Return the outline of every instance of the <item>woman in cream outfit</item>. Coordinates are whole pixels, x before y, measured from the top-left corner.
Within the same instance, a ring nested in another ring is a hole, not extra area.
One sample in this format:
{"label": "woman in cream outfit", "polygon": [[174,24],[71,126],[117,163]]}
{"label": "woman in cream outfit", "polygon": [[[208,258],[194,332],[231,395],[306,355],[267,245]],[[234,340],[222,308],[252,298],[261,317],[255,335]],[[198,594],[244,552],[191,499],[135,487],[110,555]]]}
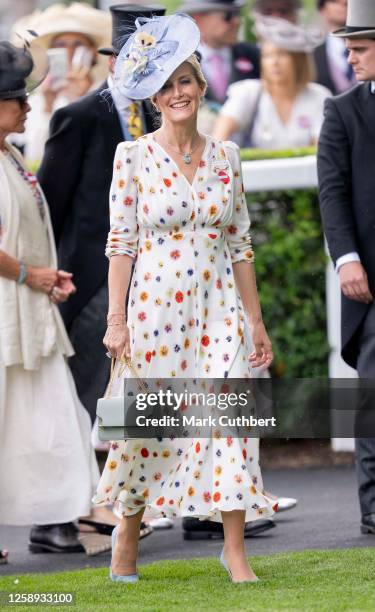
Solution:
{"label": "woman in cream outfit", "polygon": [[[25,167],[21,155],[4,140],[11,132],[22,132],[29,108],[25,93],[26,79],[33,67],[33,61],[26,49],[17,49],[7,42],[1,42],[0,101],[0,392],[0,489],[0,523],[15,525],[61,525],[90,514],[92,492],[99,477],[98,467],[90,443],[90,418],[78,399],[66,360],[73,352],[56,304],[68,298],[75,289],[69,273],[57,270],[55,247],[47,204],[35,178]],[[83,548],[75,541],[68,552]]]}
{"label": "woman in cream outfit", "polygon": [[261,41],[261,79],[244,80],[232,84],[228,89],[227,100],[221,109],[213,132],[214,136],[221,139],[233,138],[242,146],[272,150],[311,146],[316,145],[323,119],[324,100],[331,95],[328,89],[314,82],[315,72],[311,51],[321,41],[320,37],[299,26],[277,18],[257,16],[256,27]]}
{"label": "woman in cream outfit", "polygon": [[[249,376],[250,362],[256,366],[268,366],[272,359],[272,348],[263,324],[256,289],[247,207],[243,191],[238,147],[230,142],[222,143],[197,131],[197,112],[206,84],[194,52],[199,43],[199,31],[194,21],[182,14],[144,21],[123,47],[116,64],[115,83],[123,95],[134,99],[150,97],[161,113],[162,125],[160,129],[137,140],[120,144],[116,153],[111,194],[111,227],[107,248],[110,259],[108,329],[104,342],[113,356],[120,358],[124,351],[141,377],[186,378],[241,378]],[[145,507],[154,514],[165,516],[193,516],[224,522],[225,544],[221,559],[234,582],[255,581],[256,577],[247,562],[243,538],[245,521],[273,515],[275,503],[264,495],[258,459],[258,445],[255,439],[219,436],[211,439],[173,438],[113,442],[94,501],[99,504],[114,502],[122,520],[114,532],[111,577],[114,581],[133,582],[138,580],[136,566],[139,526]],[[245,339],[245,327],[250,324],[256,350],[251,355]],[[127,318],[123,310],[134,257],[137,258],[131,281]],[[139,48],[146,42],[145,50]]]}

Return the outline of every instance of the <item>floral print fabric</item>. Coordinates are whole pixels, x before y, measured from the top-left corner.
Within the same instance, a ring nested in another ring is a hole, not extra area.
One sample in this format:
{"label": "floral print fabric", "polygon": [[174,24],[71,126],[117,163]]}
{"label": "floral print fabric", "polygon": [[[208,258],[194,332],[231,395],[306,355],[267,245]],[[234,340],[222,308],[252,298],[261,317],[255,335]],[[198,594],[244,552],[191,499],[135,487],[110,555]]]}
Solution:
{"label": "floral print fabric", "polygon": [[[245,320],[240,298],[236,290],[232,264],[239,261],[252,262],[254,258],[249,231],[250,224],[243,188],[238,146],[230,142],[223,143],[207,136],[205,149],[191,185],[175,163],[150,134],[132,142],[120,143],[116,153],[110,199],[111,225],[106,252],[108,257],[125,254],[136,259],[130,289],[128,308],[128,322],[131,338],[132,362],[141,378],[205,378],[249,377],[248,347],[245,341]],[[264,496],[258,458],[258,441],[251,438],[222,437],[219,430],[212,439],[150,439],[113,442],[94,502],[99,503],[116,502],[117,513],[133,514],[146,504],[154,514],[169,516],[197,516],[221,521],[220,510],[245,509],[247,520],[273,515],[272,502]],[[123,393],[119,382],[116,394]]]}

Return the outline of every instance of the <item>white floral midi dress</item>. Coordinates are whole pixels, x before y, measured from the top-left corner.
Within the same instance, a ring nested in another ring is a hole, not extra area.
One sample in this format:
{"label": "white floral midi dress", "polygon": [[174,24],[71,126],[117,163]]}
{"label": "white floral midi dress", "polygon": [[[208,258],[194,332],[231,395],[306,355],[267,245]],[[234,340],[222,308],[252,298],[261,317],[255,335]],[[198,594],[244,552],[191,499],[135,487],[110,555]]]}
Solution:
{"label": "white floral midi dress", "polygon": [[[250,376],[243,309],[234,282],[233,263],[241,261],[253,262],[253,255],[249,230],[250,224],[243,188],[238,146],[231,142],[222,143],[207,135],[205,149],[191,185],[151,133],[133,142],[123,142],[117,147],[110,198],[111,227],[106,250],[107,257],[126,254],[136,259],[131,283],[128,307],[128,323],[131,339],[132,362],[140,377],[189,378],[241,378]],[[133,515],[144,505],[153,516],[184,516],[221,521],[221,511],[246,510],[246,521],[272,516],[276,503],[264,495],[258,457],[258,439],[219,436],[211,438],[169,438],[116,441],[112,443],[103,473],[93,502],[97,504],[114,503],[117,515]]]}

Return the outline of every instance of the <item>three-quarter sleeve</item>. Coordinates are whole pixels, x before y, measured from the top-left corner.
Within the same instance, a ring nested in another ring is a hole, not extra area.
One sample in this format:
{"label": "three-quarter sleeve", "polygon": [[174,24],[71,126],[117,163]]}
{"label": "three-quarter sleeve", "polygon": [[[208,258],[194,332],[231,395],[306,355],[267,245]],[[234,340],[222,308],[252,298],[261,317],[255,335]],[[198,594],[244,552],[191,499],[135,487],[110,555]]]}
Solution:
{"label": "three-quarter sleeve", "polygon": [[233,173],[233,211],[231,221],[225,228],[225,233],[231,256],[233,263],[241,261],[254,262],[254,256],[250,233],[250,219],[247,206],[243,184],[240,155],[240,149],[235,143],[227,141],[225,145],[226,154],[231,165]]}
{"label": "three-quarter sleeve", "polygon": [[112,181],[110,191],[110,228],[105,253],[108,258],[115,255],[127,255],[133,258],[137,256],[138,238],[137,209],[138,191],[137,169],[138,147],[137,142],[130,142],[126,141],[119,144],[117,147],[114,161]]}

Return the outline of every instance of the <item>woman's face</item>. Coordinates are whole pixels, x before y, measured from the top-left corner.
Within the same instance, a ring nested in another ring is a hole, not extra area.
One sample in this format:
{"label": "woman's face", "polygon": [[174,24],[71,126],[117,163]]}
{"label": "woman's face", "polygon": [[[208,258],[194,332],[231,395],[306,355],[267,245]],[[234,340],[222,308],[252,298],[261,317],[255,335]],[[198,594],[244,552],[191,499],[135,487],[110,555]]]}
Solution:
{"label": "woman's face", "polygon": [[17,133],[21,133],[25,131],[25,122],[27,117],[27,113],[31,110],[31,108],[27,101],[27,96],[7,100],[0,100],[0,130],[8,134],[13,132]]}
{"label": "woman's face", "polygon": [[287,50],[279,48],[270,43],[265,43],[262,47],[261,60],[262,74],[263,78],[271,84],[288,83],[295,80],[294,67],[291,55]]}
{"label": "woman's face", "polygon": [[190,64],[184,61],[171,76],[159,92],[154,96],[154,102],[159,110],[162,114],[163,120],[173,123],[180,123],[196,117],[198,112],[201,97],[203,92],[197,81]]}

